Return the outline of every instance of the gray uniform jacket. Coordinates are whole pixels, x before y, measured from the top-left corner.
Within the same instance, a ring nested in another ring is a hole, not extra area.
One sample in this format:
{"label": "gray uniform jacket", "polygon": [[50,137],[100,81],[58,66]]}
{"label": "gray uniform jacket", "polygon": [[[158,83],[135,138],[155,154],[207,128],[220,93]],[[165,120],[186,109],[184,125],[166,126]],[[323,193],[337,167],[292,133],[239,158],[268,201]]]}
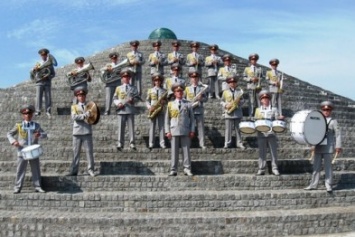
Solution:
{"label": "gray uniform jacket", "polygon": [[[233,93],[231,89],[227,89],[223,91],[222,98],[222,103],[221,101],[222,108],[226,108],[225,107],[227,104],[232,102],[240,96],[242,96],[241,91],[237,88]],[[241,97],[238,106],[233,112],[229,113],[228,114],[225,110],[224,117],[226,119],[236,119],[240,118],[240,120],[243,116],[242,110],[242,106],[244,102],[244,99]]]}
{"label": "gray uniform jacket", "polygon": [[320,144],[315,146],[315,153],[333,153],[335,152],[335,148],[341,148],[342,146],[341,135],[341,131],[338,125],[338,124],[337,120],[331,118],[327,118],[328,128],[325,139],[324,144],[323,142]]}
{"label": "gray uniform jacket", "polygon": [[[268,108],[264,109],[260,107],[256,109],[255,114],[255,119],[259,119],[270,120],[272,121],[279,117],[279,113],[276,107],[273,107],[269,106]],[[265,137],[272,136],[270,135],[275,135],[271,128],[269,132],[258,132],[258,136]]]}
{"label": "gray uniform jacket", "polygon": [[[182,66],[185,64],[185,59],[183,55],[179,52],[173,51],[175,52],[172,52],[168,54],[167,63],[168,65],[172,65],[174,64]],[[178,59],[178,61],[176,62],[173,61],[176,59]]]}
{"label": "gray uniform jacket", "polygon": [[[23,123],[16,123],[16,125],[7,133],[7,137],[10,143],[11,144],[12,144],[16,141],[18,141],[20,145],[18,148],[18,156],[21,156],[21,150],[25,147],[29,145],[28,142],[28,132],[24,128],[26,125],[26,121],[21,122]],[[35,129],[34,130],[35,132],[39,131],[41,135],[40,138],[45,138],[48,136],[47,135],[43,130],[38,123],[31,121],[30,122]],[[36,144],[38,144],[38,138],[36,138],[32,133],[31,136],[31,145]],[[16,140],[16,136],[17,134],[17,138]]]}
{"label": "gray uniform jacket", "polygon": [[[167,63],[165,54],[161,53],[162,52],[155,51],[155,52],[150,54],[149,57],[149,59],[150,73],[153,74],[158,72],[163,75],[164,73],[164,67]],[[155,59],[157,58],[158,60],[158,64],[155,63]]]}
{"label": "gray uniform jacket", "polygon": [[87,123],[83,120],[89,116],[89,114],[84,105],[84,109],[80,104],[76,104],[71,106],[71,117],[73,120],[74,121],[73,126],[73,135],[87,135],[92,134],[92,125]]}
{"label": "gray uniform jacket", "polygon": [[171,133],[173,137],[174,136],[188,136],[190,132],[194,132],[195,130],[195,125],[194,114],[191,105],[187,100],[183,99],[182,98],[180,109],[179,108],[179,103],[177,100],[171,101],[168,104],[167,109],[165,115],[165,132],[167,133]]}
{"label": "gray uniform jacket", "polygon": [[145,62],[144,58],[142,53],[138,51],[135,52],[134,51],[128,52],[127,55],[126,54],[128,61],[132,64],[134,60],[140,63],[137,65],[131,66],[131,70],[135,73],[141,73],[142,71],[142,66]]}
{"label": "gray uniform jacket", "polygon": [[[135,114],[138,112],[134,104],[140,100],[140,99],[137,88],[135,86],[128,84],[124,84],[122,85],[117,87],[113,98],[116,106],[121,103],[125,105],[124,106],[123,108],[117,110],[117,114]],[[133,104],[127,102],[131,97],[133,100]]]}
{"label": "gray uniform jacket", "polygon": [[[207,67],[207,75],[208,77],[213,76],[217,76],[218,70],[219,72],[219,66],[220,68],[223,64],[223,62],[220,56],[215,55],[211,55],[207,57],[206,56],[205,63],[205,67]],[[213,61],[217,61],[217,64],[215,65],[214,66]]]}
{"label": "gray uniform jacket", "polygon": [[[186,87],[185,92],[185,98],[192,103],[195,97],[203,90],[204,90],[204,86],[200,85],[197,85],[196,88],[196,92],[193,86]],[[201,100],[199,101],[197,106],[194,108],[193,109],[194,114],[204,114],[204,108],[203,103],[207,102],[208,98],[206,94],[207,91],[206,91],[201,94],[202,96]]]}

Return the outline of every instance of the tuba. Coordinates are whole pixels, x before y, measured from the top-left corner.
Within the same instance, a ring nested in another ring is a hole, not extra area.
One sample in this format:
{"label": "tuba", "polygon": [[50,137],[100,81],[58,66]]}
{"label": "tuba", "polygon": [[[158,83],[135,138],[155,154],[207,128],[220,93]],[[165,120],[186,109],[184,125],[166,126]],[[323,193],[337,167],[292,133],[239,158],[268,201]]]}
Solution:
{"label": "tuba", "polygon": [[76,85],[86,81],[90,81],[91,77],[89,73],[90,70],[95,70],[95,69],[92,63],[90,61],[89,64],[84,65],[83,67],[78,70],[76,69],[66,74],[67,80],[68,83],[72,90]]}
{"label": "tuba", "polygon": [[192,108],[197,108],[195,107],[199,106],[200,102],[198,99],[198,97],[204,93],[205,93],[205,92],[209,87],[208,85],[202,84],[202,85],[204,88],[195,96],[191,102],[192,104]]}
{"label": "tuba", "polygon": [[167,91],[163,93],[159,98],[157,102],[153,107],[154,109],[153,111],[149,111],[148,113],[148,117],[149,119],[153,119],[158,115],[161,110],[162,112],[163,106],[162,101],[167,99],[168,93],[168,91]]}
{"label": "tuba", "polygon": [[100,112],[99,108],[95,102],[91,101],[86,104],[86,111],[90,111],[90,116],[86,118],[85,119],[84,121],[89,124],[91,125],[95,125],[99,122],[100,116]]}
{"label": "tuba", "polygon": [[48,78],[51,74],[51,68],[50,68],[53,64],[52,58],[50,57],[48,57],[48,59],[44,64],[36,63],[35,67],[30,72],[30,76],[31,80],[37,83],[43,80],[47,80]]}
{"label": "tuba", "polygon": [[106,84],[109,83],[117,81],[121,79],[120,74],[121,70],[124,68],[129,66],[130,64],[127,58],[122,61],[114,66],[109,65],[102,69],[103,73],[100,74],[101,81]]}
{"label": "tuba", "polygon": [[243,96],[243,91],[244,90],[240,89],[240,93],[232,102],[232,104],[231,109],[230,107],[227,111],[226,109],[227,114],[231,114],[232,112],[238,108],[239,104],[240,101],[242,96]]}

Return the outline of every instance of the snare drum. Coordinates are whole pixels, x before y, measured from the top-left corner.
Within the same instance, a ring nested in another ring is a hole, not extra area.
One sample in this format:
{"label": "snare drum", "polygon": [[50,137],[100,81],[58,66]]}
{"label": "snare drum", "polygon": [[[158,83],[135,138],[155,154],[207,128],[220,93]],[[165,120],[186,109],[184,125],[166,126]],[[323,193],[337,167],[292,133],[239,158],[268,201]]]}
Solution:
{"label": "snare drum", "polygon": [[271,130],[272,126],[272,122],[269,120],[256,120],[255,123],[255,129],[260,132],[269,132]]}
{"label": "snare drum", "polygon": [[272,130],[276,133],[281,133],[285,131],[286,129],[286,122],[281,120],[274,120],[272,123]]}
{"label": "snare drum", "polygon": [[251,134],[255,132],[255,126],[254,122],[250,121],[244,121],[239,123],[239,128],[241,132],[247,134]]}
{"label": "snare drum", "polygon": [[290,125],[290,130],[292,138],[299,144],[310,145],[317,145],[322,142],[326,134],[327,128],[327,124],[326,119],[321,112],[317,111],[307,110],[303,110],[298,112],[292,117]]}
{"label": "snare drum", "polygon": [[35,145],[28,146],[22,149],[21,152],[22,156],[24,160],[30,160],[39,158],[39,156],[43,154],[43,150],[41,146],[39,144],[35,144]]}

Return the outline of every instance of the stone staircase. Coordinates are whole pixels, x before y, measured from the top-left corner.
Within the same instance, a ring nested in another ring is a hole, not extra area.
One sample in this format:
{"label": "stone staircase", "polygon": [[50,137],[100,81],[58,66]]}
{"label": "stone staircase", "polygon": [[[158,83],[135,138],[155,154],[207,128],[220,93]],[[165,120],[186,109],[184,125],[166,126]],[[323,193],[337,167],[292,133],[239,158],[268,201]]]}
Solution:
{"label": "stone staircase", "polygon": [[[354,136],[355,102],[287,75],[286,92],[283,96],[283,113],[289,123],[295,112],[305,109],[316,109],[320,101],[330,98],[336,106],[335,116],[342,128],[344,152],[333,167],[334,173],[334,191],[331,195],[325,191],[323,176],[318,191],[303,191],[311,179],[312,165],[308,159],[310,155],[308,147],[296,143],[291,137],[289,131],[278,135],[279,141],[278,151],[280,176],[270,175],[270,171],[264,176],[256,176],[258,155],[255,134],[242,136],[248,149],[243,151],[235,148],[223,149],[224,137],[224,125],[218,100],[212,99],[206,103],[205,122],[207,150],[197,148],[198,141],[194,138],[191,152],[193,177],[184,176],[181,171],[176,177],[168,177],[170,149],[155,148],[151,151],[147,148],[148,126],[144,104],[139,103],[140,113],[136,118],[137,151],[132,151],[126,148],[121,152],[116,152],[117,134],[117,119],[115,115],[102,116],[100,122],[94,128],[94,153],[97,176],[92,178],[86,174],[86,158],[83,152],[79,175],[75,177],[66,176],[72,159],[72,122],[69,115],[72,94],[66,84],[64,74],[74,66],[68,65],[57,69],[57,76],[53,81],[53,115],[51,119],[41,116],[35,118],[48,133],[48,139],[41,141],[44,151],[41,160],[42,181],[46,194],[33,193],[29,168],[22,193],[16,195],[12,193],[16,170],[16,158],[14,149],[8,144],[5,134],[21,118],[18,111],[21,104],[34,102],[35,88],[29,80],[11,88],[0,90],[0,108],[2,112],[0,123],[4,135],[0,139],[0,236],[7,236],[279,236],[316,235],[335,236],[352,234],[355,230],[355,159]],[[103,84],[98,80],[91,83],[88,99],[96,101],[101,108],[104,103]],[[107,60],[109,49],[87,58],[99,69]],[[151,50],[150,40],[142,41],[140,48],[146,58]],[[248,64],[245,59],[232,56],[240,72]],[[129,50],[128,42],[112,48],[123,54]],[[144,67],[145,89],[150,85],[149,68]],[[170,40],[163,40],[162,52],[170,51]],[[182,41],[181,51],[186,55],[189,41]],[[201,53],[208,55],[207,45],[202,43]],[[246,86],[241,80],[240,87]]]}

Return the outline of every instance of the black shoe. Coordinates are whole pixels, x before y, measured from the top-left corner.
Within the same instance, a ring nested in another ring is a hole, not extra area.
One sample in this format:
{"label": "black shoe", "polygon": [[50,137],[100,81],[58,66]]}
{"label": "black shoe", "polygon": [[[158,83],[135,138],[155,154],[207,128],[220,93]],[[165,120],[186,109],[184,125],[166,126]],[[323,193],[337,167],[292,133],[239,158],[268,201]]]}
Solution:
{"label": "black shoe", "polygon": [[41,114],[41,112],[35,112],[35,116],[40,116]]}
{"label": "black shoe", "polygon": [[167,176],[177,176],[177,172],[175,171],[170,171],[169,175]]}
{"label": "black shoe", "polygon": [[110,115],[110,112],[105,112],[104,114],[105,116]]}
{"label": "black shoe", "polygon": [[21,189],[17,188],[15,188],[13,192],[15,194],[17,194],[21,192]]}
{"label": "black shoe", "polygon": [[64,176],[77,176],[77,173],[69,173]]}
{"label": "black shoe", "polygon": [[122,151],[122,147],[121,146],[117,146],[117,150],[120,151]]}

